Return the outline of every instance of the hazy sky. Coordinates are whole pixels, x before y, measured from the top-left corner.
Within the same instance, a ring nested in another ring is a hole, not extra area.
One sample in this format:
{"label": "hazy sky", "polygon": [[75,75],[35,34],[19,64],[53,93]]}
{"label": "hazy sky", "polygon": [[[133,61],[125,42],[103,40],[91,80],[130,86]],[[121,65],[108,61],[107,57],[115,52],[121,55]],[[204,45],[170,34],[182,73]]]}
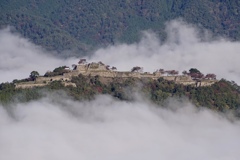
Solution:
{"label": "hazy sky", "polygon": [[[132,102],[117,101],[108,96],[99,95],[94,101],[80,102],[73,101],[66,97],[49,93],[48,98],[26,103],[15,103],[7,107],[0,106],[0,160],[67,160],[123,160],[157,160],[161,159],[168,160],[238,160],[240,156],[240,122],[236,120],[230,121],[218,114],[206,109],[198,110],[191,104],[187,102],[180,103],[172,100],[163,108],[155,106],[142,97],[138,97]],[[213,40],[208,32],[200,36],[196,27],[177,20],[166,24],[167,41],[162,43],[156,35],[150,31],[144,32],[140,42],[132,44],[119,44],[105,48],[99,49],[86,59],[90,61],[100,61],[116,67],[120,70],[129,70],[134,66],[142,66],[146,72],[161,68],[168,69],[175,69],[181,71],[195,67],[204,73],[216,73],[218,77],[223,77],[240,83],[240,53],[240,43],[220,38]],[[42,74],[59,66],[70,65],[77,62],[80,57],[74,57],[67,59],[62,59],[50,55],[40,47],[33,44],[19,35],[11,33],[9,29],[0,30],[0,82],[11,81],[16,78],[26,78],[32,70],[37,70]]]}

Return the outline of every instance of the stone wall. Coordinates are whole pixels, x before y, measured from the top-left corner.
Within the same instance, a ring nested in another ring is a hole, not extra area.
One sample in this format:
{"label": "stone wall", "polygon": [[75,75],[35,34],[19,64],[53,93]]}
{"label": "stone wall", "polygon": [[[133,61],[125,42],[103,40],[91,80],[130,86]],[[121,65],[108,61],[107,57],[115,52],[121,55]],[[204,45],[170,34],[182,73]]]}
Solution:
{"label": "stone wall", "polygon": [[15,84],[15,88],[18,89],[20,88],[25,89],[29,88],[38,87],[46,86],[48,84],[44,83],[30,83],[26,82],[24,83],[19,83]]}
{"label": "stone wall", "polygon": [[[70,79],[74,76],[77,76],[81,73],[79,71],[75,70],[72,71],[67,73],[64,73],[63,77],[64,76],[66,78]],[[84,71],[84,73],[85,73],[85,72]]]}
{"label": "stone wall", "polygon": [[190,76],[180,75],[178,76],[162,76],[163,79],[171,81],[180,82],[186,82],[184,81],[189,82],[196,82],[193,80],[192,79]]}
{"label": "stone wall", "polygon": [[199,82],[198,82],[196,87],[199,87],[210,86],[217,82],[217,80],[203,80]]}
{"label": "stone wall", "polygon": [[174,81],[176,83],[186,85],[192,85],[197,87],[204,86],[209,86],[217,82],[217,80],[207,80],[195,81],[189,76],[184,75],[178,76],[162,76],[160,72],[155,72],[152,74],[147,72],[143,73],[135,72],[121,72],[109,70],[107,68],[104,64],[100,63],[92,63],[88,64],[82,65],[77,65],[76,69],[73,70],[69,72],[62,75],[50,77],[45,77],[41,76],[36,78],[35,82],[29,82],[16,84],[16,88],[31,88],[37,86],[44,86],[53,81],[62,81],[65,87],[66,86],[72,86],[76,87],[76,84],[71,83],[71,80],[73,76],[77,76],[81,74],[85,76],[97,76],[105,78],[146,78],[157,79],[161,77],[166,80],[170,81]]}
{"label": "stone wall", "polygon": [[76,70],[77,71],[80,73],[88,71],[87,70],[87,65],[77,65]]}
{"label": "stone wall", "polygon": [[62,83],[65,87],[68,86],[77,87],[75,83],[69,82],[62,82]]}
{"label": "stone wall", "polygon": [[70,81],[71,79],[67,77],[60,75],[59,76],[47,77],[43,77],[41,76],[36,78],[35,82],[37,83],[41,83],[46,82],[46,83],[54,81]]}

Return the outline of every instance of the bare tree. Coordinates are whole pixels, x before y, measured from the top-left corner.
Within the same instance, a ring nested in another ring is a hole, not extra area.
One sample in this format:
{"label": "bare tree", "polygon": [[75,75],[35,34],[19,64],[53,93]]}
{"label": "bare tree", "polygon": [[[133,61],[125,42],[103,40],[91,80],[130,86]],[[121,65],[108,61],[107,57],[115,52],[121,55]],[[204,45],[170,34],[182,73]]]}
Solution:
{"label": "bare tree", "polygon": [[174,75],[178,75],[179,73],[179,71],[173,70],[172,71],[173,76]]}
{"label": "bare tree", "polygon": [[182,73],[184,75],[188,75],[188,73],[185,69]]}
{"label": "bare tree", "polygon": [[112,66],[111,70],[117,70],[117,68],[113,66]]}
{"label": "bare tree", "polygon": [[215,80],[216,79],[216,75],[211,73],[209,74],[208,74],[203,78],[208,79],[214,79]]}
{"label": "bare tree", "polygon": [[169,75],[178,75],[179,72],[175,70],[168,70],[164,72],[167,73]]}
{"label": "bare tree", "polygon": [[72,64],[73,71],[74,70],[76,70],[77,66],[76,64]]}
{"label": "bare tree", "polygon": [[78,63],[79,64],[85,64],[86,63],[86,59],[80,59]]}
{"label": "bare tree", "polygon": [[106,69],[109,70],[110,70],[110,66],[108,65],[106,65]]}
{"label": "bare tree", "polygon": [[161,74],[165,74],[165,73],[164,69],[159,69],[159,71]]}

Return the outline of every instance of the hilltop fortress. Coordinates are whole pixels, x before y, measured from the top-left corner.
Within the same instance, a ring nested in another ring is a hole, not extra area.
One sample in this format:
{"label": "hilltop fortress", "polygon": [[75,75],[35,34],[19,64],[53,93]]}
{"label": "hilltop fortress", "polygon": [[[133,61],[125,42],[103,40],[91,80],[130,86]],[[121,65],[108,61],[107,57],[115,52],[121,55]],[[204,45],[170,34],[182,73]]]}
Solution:
{"label": "hilltop fortress", "polygon": [[28,88],[45,86],[54,81],[61,81],[64,86],[69,86],[76,87],[76,84],[71,82],[72,77],[77,76],[80,74],[84,76],[98,76],[102,78],[109,79],[120,78],[118,79],[135,78],[140,78],[138,79],[144,78],[157,79],[162,77],[164,79],[169,81],[173,81],[178,84],[189,85],[191,85],[197,87],[205,86],[209,86],[217,82],[217,80],[213,79],[203,79],[193,80],[191,76],[187,75],[165,75],[158,71],[152,73],[146,72],[139,72],[138,70],[126,71],[116,71],[116,70],[115,66],[110,69],[108,65],[106,65],[101,62],[95,63],[96,62],[88,63],[83,63],[82,62],[77,65],[74,65],[73,71],[72,69],[66,68],[66,72],[61,75],[53,76],[39,76],[33,81],[32,81],[17,83],[15,85],[16,88]]}

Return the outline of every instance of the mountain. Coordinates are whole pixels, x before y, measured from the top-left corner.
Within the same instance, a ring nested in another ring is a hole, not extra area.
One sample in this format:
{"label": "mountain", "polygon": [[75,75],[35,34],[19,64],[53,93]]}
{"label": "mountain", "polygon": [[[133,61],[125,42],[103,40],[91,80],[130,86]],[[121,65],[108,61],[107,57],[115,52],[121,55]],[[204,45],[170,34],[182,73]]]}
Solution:
{"label": "mountain", "polygon": [[159,34],[164,39],[165,35],[164,30],[164,25],[167,21],[178,18],[181,18],[187,22],[212,31],[214,35],[219,35],[227,37],[233,40],[240,40],[240,29],[239,25],[240,21],[240,1],[236,0],[228,0],[224,1],[220,0],[161,0],[157,1],[139,0],[103,0],[99,1],[93,0],[53,0],[49,1],[45,0],[0,0],[0,27],[13,26],[17,32],[21,33],[24,37],[28,38],[36,44],[40,45],[49,50],[55,50],[60,51],[68,49],[74,49],[86,52],[94,46],[113,44],[117,42],[123,42],[130,43],[139,40],[140,31],[150,29]]}

